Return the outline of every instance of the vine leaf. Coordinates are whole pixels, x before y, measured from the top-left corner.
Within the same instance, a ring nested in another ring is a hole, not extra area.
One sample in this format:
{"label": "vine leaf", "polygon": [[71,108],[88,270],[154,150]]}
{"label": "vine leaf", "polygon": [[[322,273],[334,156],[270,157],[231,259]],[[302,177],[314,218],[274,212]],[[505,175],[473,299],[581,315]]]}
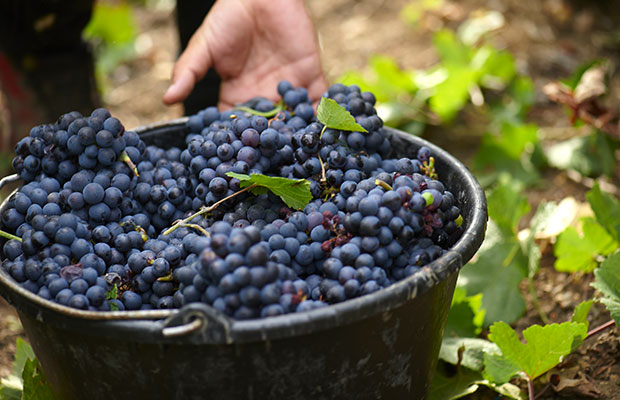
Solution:
{"label": "vine leaf", "polygon": [[35,357],[34,359],[28,359],[25,364],[22,376],[24,384],[22,400],[58,400],[51,388],[43,372],[40,363]]}
{"label": "vine leaf", "polygon": [[352,115],[348,111],[338,104],[335,100],[323,97],[320,102],[317,109],[317,119],[328,128],[349,131],[355,131],[367,133],[367,130],[357,123]]}
{"label": "vine leaf", "polygon": [[502,383],[519,372],[523,372],[532,381],[561,362],[564,356],[568,355],[580,345],[587,334],[587,327],[585,323],[567,322],[561,324],[533,325],[523,331],[523,336],[527,343],[521,342],[516,333],[508,324],[500,321],[492,325],[490,329],[489,339],[497,345],[501,351],[501,355],[488,353],[484,355],[485,367],[485,377],[497,383]]}
{"label": "vine leaf", "polygon": [[596,279],[591,285],[603,294],[601,301],[607,308],[618,326],[620,326],[620,253],[616,253],[605,260],[598,269],[597,268],[594,272]]}
{"label": "vine leaf", "polygon": [[258,174],[245,175],[232,172],[228,172],[226,175],[233,178],[239,179],[241,188],[255,186],[249,191],[254,194],[262,194],[269,190],[282,199],[286,205],[294,209],[302,209],[313,199],[310,189],[310,181],[303,179],[291,179],[280,177],[275,177]]}
{"label": "vine leaf", "polygon": [[618,243],[598,222],[591,218],[582,218],[582,228],[583,236],[580,236],[577,230],[573,227],[569,227],[559,235],[554,251],[556,258],[554,265],[556,270],[564,272],[578,272],[576,271],[590,272],[594,270],[598,263],[597,259],[601,256],[605,256],[615,251],[618,247]]}
{"label": "vine leaf", "polygon": [[597,182],[591,190],[585,195],[595,215],[598,222],[618,241],[620,241],[620,202],[611,194],[601,191],[598,182]]}

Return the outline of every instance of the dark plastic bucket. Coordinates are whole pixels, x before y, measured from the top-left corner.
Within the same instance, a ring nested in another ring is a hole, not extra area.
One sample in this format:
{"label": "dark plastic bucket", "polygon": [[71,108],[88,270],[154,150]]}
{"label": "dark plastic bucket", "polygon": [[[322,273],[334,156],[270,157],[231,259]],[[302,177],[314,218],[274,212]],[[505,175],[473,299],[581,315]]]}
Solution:
{"label": "dark plastic bucket", "polygon": [[[438,175],[459,200],[464,220],[465,233],[450,251],[415,274],[383,290],[335,305],[306,312],[248,321],[235,321],[202,304],[191,304],[179,310],[162,310],[102,313],[76,310],[47,301],[19,287],[6,273],[0,272],[0,293],[17,309],[27,335],[53,388],[65,399],[296,399],[426,399],[442,339],[442,335],[459,269],[475,254],[483,239],[487,218],[485,197],[478,183],[463,165],[445,151],[421,139],[393,129],[386,129],[391,139],[394,156],[413,156],[421,145],[429,146],[435,156]],[[185,118],[137,129],[147,143],[163,146],[183,145]]]}

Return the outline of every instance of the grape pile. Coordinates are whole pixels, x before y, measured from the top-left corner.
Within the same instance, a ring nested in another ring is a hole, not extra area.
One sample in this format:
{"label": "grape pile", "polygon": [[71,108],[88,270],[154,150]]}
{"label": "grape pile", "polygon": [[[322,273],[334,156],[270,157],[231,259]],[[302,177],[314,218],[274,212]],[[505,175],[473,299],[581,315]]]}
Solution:
{"label": "grape pile", "polygon": [[[255,99],[251,108],[245,107],[220,112],[213,106],[187,118],[185,148],[147,146],[134,131],[129,131],[105,109],[96,109],[87,117],[75,112],[62,115],[56,123],[34,127],[26,138],[17,143],[13,167],[26,183],[10,198],[0,217],[5,237],[15,236],[4,243],[2,268],[24,288],[48,300],[79,309],[104,311],[177,308],[192,302],[203,302],[236,319],[249,319],[310,310],[371,293],[418,272],[420,268],[441,256],[460,237],[462,220],[456,198],[436,177],[430,149],[421,147],[414,158],[390,159],[390,143],[374,108],[375,96],[354,86],[333,84],[324,95],[346,110],[366,132],[337,129],[320,123],[305,89],[283,81],[277,87],[281,100],[277,105],[266,99]],[[299,210],[289,207],[282,198],[269,191],[250,193],[232,174],[276,176],[307,181],[312,200]]]}

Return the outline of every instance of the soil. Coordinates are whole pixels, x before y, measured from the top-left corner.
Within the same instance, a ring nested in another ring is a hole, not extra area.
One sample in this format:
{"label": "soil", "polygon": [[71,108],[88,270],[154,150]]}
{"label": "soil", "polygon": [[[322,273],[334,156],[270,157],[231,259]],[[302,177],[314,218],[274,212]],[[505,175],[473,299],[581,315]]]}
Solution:
{"label": "soil", "polygon": [[[408,0],[313,0],[307,2],[318,32],[324,68],[328,81],[335,82],[345,71],[364,70],[372,54],[382,54],[394,57],[402,68],[427,68],[438,60],[431,43],[433,32],[444,27],[455,28],[469,17],[484,10],[497,10],[505,17],[504,26],[493,33],[490,41],[514,54],[520,72],[532,78],[536,88],[536,101],[528,118],[541,127],[540,134],[545,144],[575,134],[562,107],[548,100],[541,89],[548,82],[570,76],[577,67],[594,58],[610,59],[612,68],[620,63],[620,6],[617,2],[553,0],[466,0],[455,2],[443,1],[441,7],[425,14],[414,28],[399,15]],[[173,10],[166,1],[160,1],[164,6],[157,9],[136,8],[135,14],[140,28],[136,57],[120,65],[111,73],[103,98],[105,106],[129,128],[179,117],[183,112],[181,107],[166,107],[159,101],[169,82],[169,77],[178,52]],[[569,398],[574,399],[598,398],[603,399],[620,399],[620,335],[615,327],[588,339],[577,352],[567,357],[561,365],[537,383],[536,390],[541,399]],[[535,277],[534,286],[543,313],[554,323],[568,320],[575,306],[581,301],[593,298],[595,292],[589,285],[594,276],[559,273],[554,270],[551,246],[546,246],[539,274]],[[449,128],[428,130],[424,135],[466,162],[471,159],[483,132],[471,128],[465,115]],[[575,179],[556,171],[546,171],[544,177],[547,186],[528,188],[527,193],[532,210],[543,200],[558,201],[570,195],[583,203],[590,183],[586,180]],[[0,299],[0,377],[10,372],[11,355],[15,352],[15,337],[23,334],[12,309]],[[524,281],[522,288],[528,302],[527,312],[515,325],[518,332],[532,324],[542,322]],[[602,304],[595,304],[590,314],[590,328],[596,328],[611,319]],[[620,77],[614,76],[609,83],[610,93],[609,104],[618,105]],[[493,399],[498,395],[483,389],[468,398]],[[607,183],[617,191],[620,176],[617,172]]]}

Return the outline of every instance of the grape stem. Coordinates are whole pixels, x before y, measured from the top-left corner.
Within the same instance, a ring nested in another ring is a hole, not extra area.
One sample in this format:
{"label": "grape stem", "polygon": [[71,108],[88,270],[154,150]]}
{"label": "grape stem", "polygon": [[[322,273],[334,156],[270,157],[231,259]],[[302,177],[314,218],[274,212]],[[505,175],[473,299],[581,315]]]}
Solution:
{"label": "grape stem", "polygon": [[279,104],[279,105],[274,108],[274,109],[264,112],[258,111],[248,107],[242,106],[240,106],[234,107],[234,110],[237,110],[249,113],[250,114],[260,116],[267,118],[269,118],[273,117],[279,112],[283,110],[283,106]]}
{"label": "grape stem", "polygon": [[121,154],[119,159],[127,164],[135,175],[135,176],[139,177],[140,176],[138,170],[136,166],[126,152],[127,151],[123,151]]}
{"label": "grape stem", "polygon": [[[318,155],[318,159],[320,163],[321,167],[321,180],[322,182],[326,182],[326,173],[324,163],[319,152],[317,155]],[[321,139],[323,134],[327,128],[327,125],[324,125],[321,131],[319,136],[319,140]]]}
{"label": "grape stem", "polygon": [[204,236],[209,237],[210,237],[210,234],[204,228],[197,224],[193,224],[189,223],[188,224],[184,224],[183,227],[187,227],[190,228],[195,229],[201,232]]}
{"label": "grape stem", "polygon": [[180,227],[187,225],[190,221],[199,216],[210,212],[214,210],[221,204],[226,201],[254,188],[260,186],[257,184],[252,184],[218,201],[212,205],[208,207],[203,206],[200,210],[184,219],[176,222],[174,225],[163,232],[163,235],[168,235],[173,232]]}
{"label": "grape stem", "polygon": [[4,231],[0,230],[0,237],[2,237],[10,240],[13,239],[17,240],[22,243],[22,239],[19,237],[8,233]]}

